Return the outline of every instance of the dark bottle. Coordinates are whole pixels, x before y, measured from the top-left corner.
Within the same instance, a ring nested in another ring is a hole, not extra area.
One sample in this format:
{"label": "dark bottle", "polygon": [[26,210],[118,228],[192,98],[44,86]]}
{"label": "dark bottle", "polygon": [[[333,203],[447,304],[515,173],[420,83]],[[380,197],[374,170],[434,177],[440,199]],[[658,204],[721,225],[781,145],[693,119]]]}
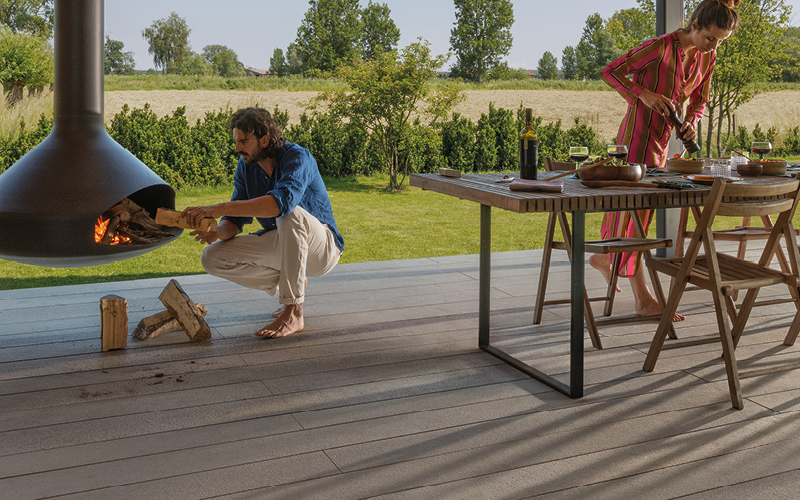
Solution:
{"label": "dark bottle", "polygon": [[538,136],[532,125],[532,108],[526,108],[526,123],[525,128],[519,133],[520,163],[520,175],[522,179],[537,179],[538,153]]}
{"label": "dark bottle", "polygon": [[669,116],[670,121],[672,122],[676,130],[676,136],[682,141],[687,153],[691,155],[697,152],[701,149],[697,142],[689,140],[684,140],[681,134],[680,130],[684,123],[682,119],[678,116],[676,111],[673,110]]}

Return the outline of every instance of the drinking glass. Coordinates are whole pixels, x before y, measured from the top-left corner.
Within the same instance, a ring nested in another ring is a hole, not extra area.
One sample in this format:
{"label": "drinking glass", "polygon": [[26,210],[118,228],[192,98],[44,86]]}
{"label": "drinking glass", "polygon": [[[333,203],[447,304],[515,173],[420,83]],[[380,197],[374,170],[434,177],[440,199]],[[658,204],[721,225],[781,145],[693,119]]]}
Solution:
{"label": "drinking glass", "polygon": [[569,160],[576,162],[576,169],[580,163],[588,159],[589,157],[589,152],[588,147],[580,147],[574,146],[569,148]]}
{"label": "drinking glass", "polygon": [[607,153],[612,157],[619,160],[622,160],[627,157],[628,153],[628,149],[626,145],[609,145],[607,148]]}
{"label": "drinking glass", "polygon": [[764,155],[768,154],[771,150],[772,146],[770,142],[752,142],[751,147],[751,151],[759,155],[759,159],[763,159]]}

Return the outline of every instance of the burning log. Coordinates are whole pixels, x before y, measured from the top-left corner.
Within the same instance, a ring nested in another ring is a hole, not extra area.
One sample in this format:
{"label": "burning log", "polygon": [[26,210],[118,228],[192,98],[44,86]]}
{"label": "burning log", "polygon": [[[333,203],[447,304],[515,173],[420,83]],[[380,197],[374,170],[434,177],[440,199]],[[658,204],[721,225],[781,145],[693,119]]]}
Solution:
{"label": "burning log", "polygon": [[126,197],[119,203],[110,208],[99,217],[95,226],[95,239],[97,243],[110,245],[127,244],[154,244],[174,236],[165,226],[157,223],[150,216],[146,210]]}

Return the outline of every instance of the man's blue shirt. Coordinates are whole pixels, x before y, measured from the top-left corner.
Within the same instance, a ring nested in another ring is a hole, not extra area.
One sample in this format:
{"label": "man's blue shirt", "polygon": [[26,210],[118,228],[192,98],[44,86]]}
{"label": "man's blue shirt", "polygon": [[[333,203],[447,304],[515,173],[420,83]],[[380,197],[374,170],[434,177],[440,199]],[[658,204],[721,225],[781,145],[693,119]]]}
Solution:
{"label": "man's blue shirt", "polygon": [[[231,200],[247,200],[271,194],[275,199],[280,210],[280,216],[287,214],[299,205],[322,223],[327,225],[334,235],[337,246],[340,250],[344,250],[344,239],[338,231],[327,191],[318,169],[316,161],[308,150],[296,144],[287,142],[276,160],[272,176],[268,177],[263,169],[256,163],[248,164],[240,157],[234,177],[234,190]],[[256,233],[260,234],[277,228],[275,218],[256,218],[264,229]],[[222,220],[229,220],[242,230],[244,225],[252,222],[252,217],[226,217]]]}

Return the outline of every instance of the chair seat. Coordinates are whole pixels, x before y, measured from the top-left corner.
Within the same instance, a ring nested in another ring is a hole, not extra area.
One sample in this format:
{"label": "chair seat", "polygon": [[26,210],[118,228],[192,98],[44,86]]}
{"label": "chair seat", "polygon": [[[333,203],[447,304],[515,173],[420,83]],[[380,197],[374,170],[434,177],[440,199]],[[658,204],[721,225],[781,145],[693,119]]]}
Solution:
{"label": "chair seat", "polygon": [[672,246],[672,240],[664,238],[626,238],[619,237],[602,240],[590,241],[585,242],[585,251],[588,253],[598,253],[602,254],[626,252],[634,252],[658,249],[659,248],[667,248]]}
{"label": "chair seat", "polygon": [[[764,240],[768,239],[771,231],[771,227],[753,226],[739,226],[735,228],[714,231],[714,237],[716,241],[731,241],[740,242],[754,240]],[[694,231],[685,231],[685,235],[690,238],[694,235]],[[800,236],[800,229],[795,229],[795,234]]]}
{"label": "chair seat", "polygon": [[[760,266],[756,263],[718,252],[717,257],[722,287],[726,294],[739,290],[745,290],[780,284],[792,283],[796,280],[791,275],[766,267]],[[707,290],[714,290],[714,284],[709,274],[709,263],[705,255],[699,255],[695,262],[688,280],[691,284]],[[655,270],[676,278],[683,263],[683,258],[652,258],[646,264]]]}

